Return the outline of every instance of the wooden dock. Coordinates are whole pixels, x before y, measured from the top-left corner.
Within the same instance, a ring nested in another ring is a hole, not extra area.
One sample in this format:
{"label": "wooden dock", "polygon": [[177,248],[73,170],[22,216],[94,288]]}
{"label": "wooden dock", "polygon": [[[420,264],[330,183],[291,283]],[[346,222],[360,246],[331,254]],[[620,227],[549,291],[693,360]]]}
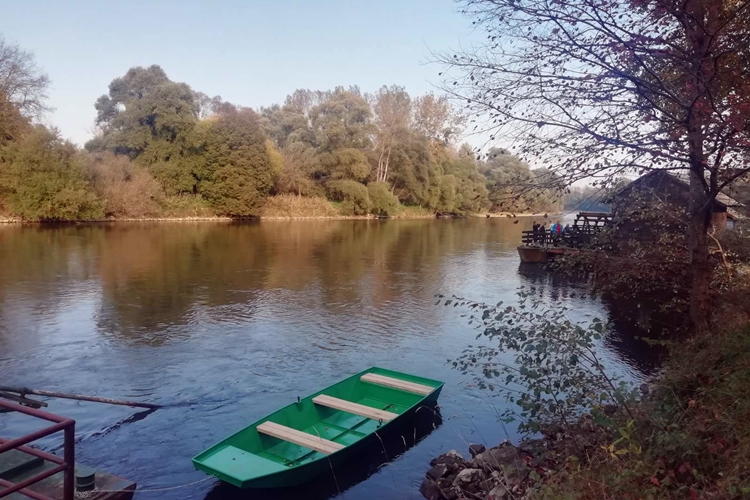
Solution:
{"label": "wooden dock", "polygon": [[[54,468],[56,464],[16,449],[0,453],[0,479],[14,483],[19,483],[38,474]],[[132,500],[136,487],[136,483],[102,471],[95,471],[95,491],[85,497],[89,500]],[[63,484],[64,480],[63,473],[58,473],[27,487],[25,489],[54,500],[64,500]],[[4,497],[10,500],[28,500],[29,497],[17,492]],[[0,496],[6,487],[0,486]],[[88,490],[78,490],[82,493],[88,493]]]}
{"label": "wooden dock", "polygon": [[596,235],[611,223],[612,218],[611,214],[595,212],[579,212],[573,225],[568,227],[567,231],[556,235],[550,234],[549,229],[536,233],[532,230],[522,231],[521,246],[517,247],[521,263],[545,263],[556,257],[567,253],[579,251],[583,248],[589,248],[594,241]]}
{"label": "wooden dock", "polygon": [[556,256],[564,254],[566,249],[562,248],[530,246],[526,246],[522,245],[517,248],[521,262],[526,263],[545,263]]}
{"label": "wooden dock", "polygon": [[[0,410],[7,412],[16,412],[51,424],[25,435],[11,439],[0,438],[0,498],[19,500],[30,498],[37,500],[75,500],[80,497],[89,500],[132,500],[136,487],[136,483],[102,471],[98,471],[75,462],[75,421],[71,419],[0,398]],[[58,434],[63,432],[63,458],[34,447],[32,443],[47,436]],[[45,402],[28,400],[36,406],[46,406]],[[11,399],[26,399],[23,395]]]}

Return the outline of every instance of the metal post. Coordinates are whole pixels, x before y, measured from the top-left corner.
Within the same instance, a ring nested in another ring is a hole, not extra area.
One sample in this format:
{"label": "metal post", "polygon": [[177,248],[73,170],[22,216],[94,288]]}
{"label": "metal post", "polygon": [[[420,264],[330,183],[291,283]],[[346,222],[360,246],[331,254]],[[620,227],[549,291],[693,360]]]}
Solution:
{"label": "metal post", "polygon": [[75,500],[75,421],[71,421],[64,431],[64,460],[67,465],[67,468],[64,473],[63,500]]}

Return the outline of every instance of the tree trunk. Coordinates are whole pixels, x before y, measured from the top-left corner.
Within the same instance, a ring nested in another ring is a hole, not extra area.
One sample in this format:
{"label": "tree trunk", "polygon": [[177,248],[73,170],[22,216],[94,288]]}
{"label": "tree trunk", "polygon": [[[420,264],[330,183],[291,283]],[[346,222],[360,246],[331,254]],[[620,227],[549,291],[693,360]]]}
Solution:
{"label": "tree trunk", "polygon": [[387,182],[388,169],[389,165],[389,161],[391,153],[391,148],[389,145],[387,156],[385,163],[385,167],[382,182]]}
{"label": "tree trunk", "polygon": [[691,277],[690,304],[690,318],[694,333],[703,333],[707,331],[710,325],[712,304],[710,295],[711,273],[708,249],[708,232],[710,228],[712,217],[712,204],[708,200],[703,184],[697,174],[691,169],[690,178],[690,217],[688,229],[688,247],[690,255]]}
{"label": "tree trunk", "polygon": [[383,142],[383,146],[381,148],[380,157],[379,157],[377,170],[376,177],[376,182],[380,182],[381,180],[381,175],[383,163],[383,158],[385,150],[385,146]]}

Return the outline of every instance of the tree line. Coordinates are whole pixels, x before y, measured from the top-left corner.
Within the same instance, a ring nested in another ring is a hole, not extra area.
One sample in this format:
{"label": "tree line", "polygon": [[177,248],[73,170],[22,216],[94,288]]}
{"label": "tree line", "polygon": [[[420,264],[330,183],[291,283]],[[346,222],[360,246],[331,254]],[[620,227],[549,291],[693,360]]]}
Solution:
{"label": "tree line", "polygon": [[57,130],[37,123],[47,109],[45,102],[49,78],[35,65],[33,54],[0,40],[0,213],[26,220],[53,221],[207,215],[250,217],[262,215],[269,197],[276,197],[275,206],[301,198],[322,200],[342,215],[397,215],[406,207],[418,207],[425,213],[465,214],[487,211],[554,211],[562,204],[557,190],[527,187],[544,179],[547,171],[535,170],[505,150],[497,149],[480,156],[468,145],[459,143],[465,120],[444,95],[410,96],[402,86],[385,86],[370,95],[354,87],[323,91],[297,90],[282,103],[254,110],[193,90],[188,84],[172,81],[160,66],[134,67],[111,82],[107,93],[96,99],[96,135],[81,148],[62,138]]}

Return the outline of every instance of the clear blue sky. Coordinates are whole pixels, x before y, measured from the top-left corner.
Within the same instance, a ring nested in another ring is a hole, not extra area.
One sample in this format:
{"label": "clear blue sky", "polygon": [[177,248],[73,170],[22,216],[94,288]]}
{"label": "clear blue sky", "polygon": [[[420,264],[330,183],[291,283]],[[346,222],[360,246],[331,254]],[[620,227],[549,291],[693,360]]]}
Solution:
{"label": "clear blue sky", "polygon": [[172,80],[186,82],[193,88],[211,95],[219,95],[231,102],[256,108],[280,102],[296,88],[323,89],[357,84],[365,91],[373,91],[384,84],[404,85],[413,96],[433,90],[441,67],[429,63],[431,51],[450,50],[472,39],[471,20],[458,13],[459,5],[450,0],[301,0],[219,0],[209,1],[173,0],[76,0],[56,1],[26,0],[3,2],[0,32],[7,40],[35,53],[38,63],[51,76],[50,105],[56,109],[46,120],[59,128],[64,136],[80,144],[89,138],[95,115],[93,105],[98,96],[107,92],[109,82],[132,66],[160,64]]}

